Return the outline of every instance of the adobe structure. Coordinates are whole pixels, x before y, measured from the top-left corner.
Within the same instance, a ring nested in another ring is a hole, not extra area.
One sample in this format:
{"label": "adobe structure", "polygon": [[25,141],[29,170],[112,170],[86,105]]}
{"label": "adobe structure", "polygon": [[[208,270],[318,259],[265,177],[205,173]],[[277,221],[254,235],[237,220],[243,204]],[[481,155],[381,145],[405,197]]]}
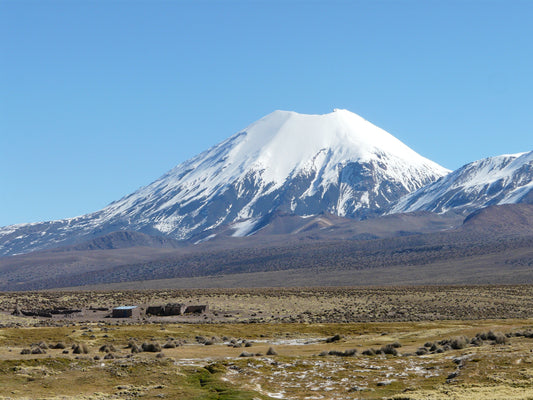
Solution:
{"label": "adobe structure", "polygon": [[147,307],[146,312],[147,315],[162,316],[183,315],[188,314],[203,314],[207,312],[209,308],[207,304],[205,305],[190,305],[179,303],[170,303],[163,306],[151,306]]}
{"label": "adobe structure", "polygon": [[133,313],[133,310],[137,308],[137,306],[120,306],[122,307],[117,307],[113,308],[112,313],[112,317],[115,318],[128,318],[132,317]]}

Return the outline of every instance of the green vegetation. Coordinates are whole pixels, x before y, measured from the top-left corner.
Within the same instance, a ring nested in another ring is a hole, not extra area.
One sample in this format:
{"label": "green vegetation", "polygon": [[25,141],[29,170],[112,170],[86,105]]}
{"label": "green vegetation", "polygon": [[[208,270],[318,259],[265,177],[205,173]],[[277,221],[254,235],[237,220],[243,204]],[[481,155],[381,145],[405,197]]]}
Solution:
{"label": "green vegetation", "polygon": [[[124,398],[162,399],[260,399],[279,398],[299,400],[308,398],[341,399],[495,399],[533,399],[533,320],[528,309],[531,287],[378,288],[359,290],[346,288],[330,289],[210,291],[159,291],[108,293],[103,292],[69,293],[19,293],[1,296],[0,333],[0,399],[106,400]],[[141,318],[137,320],[91,319],[85,317],[45,318],[10,316],[8,309],[15,306],[50,307],[67,303],[103,305],[121,301],[145,303],[187,300],[210,304],[211,314],[186,320]],[[489,315],[503,314],[527,316],[520,319],[437,319],[435,315],[482,316],[485,309]],[[358,307],[368,310],[360,316],[363,322],[329,322],[332,310],[344,311],[347,320]],[[274,318],[261,321],[258,316],[277,315],[278,311],[294,322],[282,322]],[[412,315],[391,312],[392,307],[411,310]],[[383,322],[369,322],[371,314],[383,316]],[[225,320],[224,313],[234,316]]]}

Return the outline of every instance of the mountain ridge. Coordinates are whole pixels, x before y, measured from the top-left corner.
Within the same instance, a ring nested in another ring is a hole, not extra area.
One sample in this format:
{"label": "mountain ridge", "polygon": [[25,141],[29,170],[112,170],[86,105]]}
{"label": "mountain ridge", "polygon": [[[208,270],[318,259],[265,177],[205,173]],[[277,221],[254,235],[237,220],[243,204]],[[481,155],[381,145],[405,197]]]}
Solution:
{"label": "mountain ridge", "polygon": [[485,206],[519,203],[528,203],[533,204],[533,151],[514,154],[509,154],[486,158],[469,163],[454,171],[444,177],[401,198],[392,207],[389,213],[397,213],[419,211],[444,212],[452,210],[466,215]]}
{"label": "mountain ridge", "polygon": [[164,235],[178,240],[207,240],[220,225],[235,225],[235,235],[249,235],[271,213],[277,210],[303,216],[325,212],[358,219],[363,219],[382,214],[392,201],[445,175],[449,171],[415,152],[388,133],[349,111],[339,110],[323,115],[308,115],[284,111],[276,111],[253,123],[243,130],[167,172],[162,177],[98,211],[75,218],[0,228],[0,255],[16,254],[63,245],[73,244],[119,230],[131,230],[154,236]]}

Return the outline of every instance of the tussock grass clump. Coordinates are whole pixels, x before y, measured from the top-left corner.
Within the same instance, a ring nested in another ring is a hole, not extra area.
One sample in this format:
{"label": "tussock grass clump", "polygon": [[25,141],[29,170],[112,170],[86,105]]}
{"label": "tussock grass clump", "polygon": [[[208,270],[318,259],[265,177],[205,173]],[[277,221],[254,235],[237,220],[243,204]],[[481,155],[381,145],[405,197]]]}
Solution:
{"label": "tussock grass clump", "polygon": [[134,344],[131,348],[131,353],[133,354],[142,352],[144,350],[141,347],[136,344]]}
{"label": "tussock grass clump", "polygon": [[269,348],[266,353],[266,355],[278,355],[278,353],[272,348],[274,347],[269,347]]}
{"label": "tussock grass clump", "polygon": [[357,353],[357,350],[355,349],[347,349],[349,350],[342,351],[332,350],[328,352],[328,355],[344,357],[348,357],[353,356]]}
{"label": "tussock grass clump", "polygon": [[467,337],[463,336],[462,336],[454,338],[450,342],[450,347],[453,349],[462,349],[468,346],[468,345],[470,341]]}
{"label": "tussock grass clump", "polygon": [[397,356],[398,354],[398,352],[396,347],[394,347],[394,344],[388,344],[381,347],[381,352],[384,354],[392,355]]}
{"label": "tussock grass clump", "polygon": [[342,337],[338,334],[333,335],[335,336],[330,337],[325,340],[326,343],[331,343],[335,342],[340,341]]}
{"label": "tussock grass clump", "polygon": [[130,341],[126,347],[127,348],[131,349],[131,353],[133,354],[142,352],[144,350],[133,341]]}
{"label": "tussock grass clump", "polygon": [[525,330],[519,331],[517,331],[512,334],[512,336],[518,337],[533,338],[533,331],[529,329]]}
{"label": "tussock grass clump", "polygon": [[508,336],[502,333],[498,332],[493,332],[491,329],[490,331],[481,333],[478,333],[476,336],[477,339],[486,341],[489,340],[493,342],[493,344],[509,344],[509,340]]}
{"label": "tussock grass clump", "polygon": [[88,354],[89,352],[89,350],[86,344],[84,343],[80,344],[73,344],[72,346],[72,350],[73,354]]}
{"label": "tussock grass clump", "polygon": [[375,356],[376,354],[376,350],[372,348],[370,348],[365,350],[361,353],[364,355],[369,356]]}
{"label": "tussock grass clump", "polygon": [[106,345],[102,345],[99,349],[100,352],[104,352],[109,353],[114,352],[116,351],[115,347],[111,344],[104,344]]}
{"label": "tussock grass clump", "polygon": [[197,343],[201,344],[205,344],[208,339],[206,337],[202,336],[196,336],[195,339]]}
{"label": "tussock grass clump", "polygon": [[422,356],[420,355],[425,355],[429,353],[428,349],[425,347],[420,347],[420,349],[419,347],[415,353],[417,355]]}
{"label": "tussock grass clump", "polygon": [[479,333],[475,336],[483,340],[495,340],[496,336],[494,332],[490,330],[491,331]]}
{"label": "tussock grass clump", "polygon": [[144,352],[155,352],[153,353],[161,352],[161,346],[157,343],[152,342],[150,343],[144,342],[141,347]]}
{"label": "tussock grass clump", "polygon": [[509,339],[506,335],[499,333],[497,333],[495,338],[494,340],[494,344],[509,344]]}

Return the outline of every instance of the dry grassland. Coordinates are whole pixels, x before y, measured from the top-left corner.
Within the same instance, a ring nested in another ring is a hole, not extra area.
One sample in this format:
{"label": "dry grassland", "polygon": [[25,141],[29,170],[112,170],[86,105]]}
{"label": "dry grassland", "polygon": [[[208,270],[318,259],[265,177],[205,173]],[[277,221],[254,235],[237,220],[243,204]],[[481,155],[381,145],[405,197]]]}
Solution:
{"label": "dry grassland", "polygon": [[[0,399],[269,399],[533,399],[533,325],[532,288],[528,286],[506,287],[468,287],[357,289],[320,289],[200,291],[5,293],[0,295]],[[20,308],[89,307],[135,304],[143,305],[169,302],[209,303],[211,312],[199,317],[147,317],[141,314],[138,319],[94,318],[91,313],[59,318],[20,317],[9,315],[16,305]]]}

